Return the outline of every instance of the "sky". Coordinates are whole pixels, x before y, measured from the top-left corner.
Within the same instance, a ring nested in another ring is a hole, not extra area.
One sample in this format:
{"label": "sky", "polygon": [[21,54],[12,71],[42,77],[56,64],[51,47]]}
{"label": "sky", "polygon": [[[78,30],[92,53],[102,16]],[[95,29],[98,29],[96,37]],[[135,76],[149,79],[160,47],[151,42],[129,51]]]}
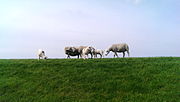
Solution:
{"label": "sky", "polygon": [[[23,58],[37,58],[37,50],[41,49],[45,50],[46,54],[49,58],[65,58],[64,49],[65,46],[79,46],[81,45],[92,46],[98,49],[107,49],[110,45],[120,43],[127,43],[130,48],[130,57],[148,57],[169,56],[173,56],[180,57],[180,0],[0,0],[0,59]],[[111,54],[106,57],[112,57],[112,52]],[[121,56],[123,54],[118,54]]]}

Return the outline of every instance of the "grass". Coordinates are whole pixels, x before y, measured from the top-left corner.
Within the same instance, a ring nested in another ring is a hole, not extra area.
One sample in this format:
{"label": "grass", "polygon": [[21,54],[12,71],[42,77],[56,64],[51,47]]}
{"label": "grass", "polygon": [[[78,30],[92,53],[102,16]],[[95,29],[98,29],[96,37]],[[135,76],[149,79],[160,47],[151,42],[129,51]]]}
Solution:
{"label": "grass", "polygon": [[180,102],[180,58],[170,57],[163,57],[161,58],[126,58],[104,59],[90,59],[86,60],[80,59],[56,59],[42,60],[40,61],[31,59],[25,60],[26,59],[16,60],[0,60],[0,102],[107,102],[105,101],[112,102]]}

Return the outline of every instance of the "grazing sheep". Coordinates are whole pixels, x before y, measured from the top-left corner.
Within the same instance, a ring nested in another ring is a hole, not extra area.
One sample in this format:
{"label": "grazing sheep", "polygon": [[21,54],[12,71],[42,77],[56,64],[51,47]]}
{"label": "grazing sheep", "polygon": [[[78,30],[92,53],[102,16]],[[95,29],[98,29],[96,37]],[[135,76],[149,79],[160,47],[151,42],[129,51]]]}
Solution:
{"label": "grazing sheep", "polygon": [[92,55],[91,56],[92,59],[94,54],[95,56],[95,48],[91,47],[87,47],[82,50],[82,55],[84,58],[84,59],[88,58],[88,54]]}
{"label": "grazing sheep", "polygon": [[69,56],[79,56],[76,58],[79,58],[80,53],[79,53],[77,48],[75,47],[65,47],[64,50],[65,50],[65,54],[69,55],[66,57],[69,58],[71,57]]}
{"label": "grazing sheep", "polygon": [[104,51],[105,50],[97,49],[95,51],[95,57],[97,58],[98,53],[99,54],[101,59],[103,56],[104,58]]}
{"label": "grazing sheep", "polygon": [[47,56],[45,56],[45,51],[44,51],[41,49],[39,49],[38,52],[38,60],[41,59],[47,59]]}
{"label": "grazing sheep", "polygon": [[118,53],[117,55],[118,51],[120,54],[122,52],[123,53],[123,57],[125,57],[125,52],[127,51],[129,57],[129,46],[127,44],[123,43],[120,44],[114,44],[106,50],[106,57],[108,55],[110,51],[114,52],[114,57],[117,56],[118,58]]}

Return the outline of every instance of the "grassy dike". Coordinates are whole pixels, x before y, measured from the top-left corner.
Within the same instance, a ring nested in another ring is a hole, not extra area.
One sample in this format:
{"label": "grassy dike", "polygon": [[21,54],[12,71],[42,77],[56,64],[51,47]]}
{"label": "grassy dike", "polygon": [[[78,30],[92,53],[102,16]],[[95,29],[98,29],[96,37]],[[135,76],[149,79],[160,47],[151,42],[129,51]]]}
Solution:
{"label": "grassy dike", "polygon": [[39,61],[34,59],[25,59],[17,60],[13,59],[5,60],[0,60],[0,102],[107,102],[172,102],[180,102],[180,58],[170,57],[161,57],[159,58],[132,58],[90,59],[86,60],[80,59],[55,59],[43,60]]}

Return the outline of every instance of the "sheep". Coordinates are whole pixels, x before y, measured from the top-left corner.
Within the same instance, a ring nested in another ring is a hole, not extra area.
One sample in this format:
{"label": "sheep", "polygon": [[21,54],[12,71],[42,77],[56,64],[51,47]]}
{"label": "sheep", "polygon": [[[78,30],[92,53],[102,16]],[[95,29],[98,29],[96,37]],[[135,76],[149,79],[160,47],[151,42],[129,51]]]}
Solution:
{"label": "sheep", "polygon": [[103,56],[104,58],[104,51],[105,50],[97,49],[95,51],[95,57],[97,58],[98,53],[99,54],[101,59]]}
{"label": "sheep", "polygon": [[118,58],[118,53],[117,55],[118,51],[120,54],[122,51],[123,55],[123,59],[125,56],[125,52],[127,52],[129,57],[129,46],[125,43],[120,43],[122,44],[114,44],[106,50],[106,57],[108,55],[110,51],[114,52],[114,57],[117,56]]}
{"label": "sheep", "polygon": [[47,59],[47,56],[45,56],[45,51],[44,51],[41,49],[39,49],[38,52],[38,60],[43,59]]}
{"label": "sheep", "polygon": [[81,59],[83,57],[82,53],[83,49],[89,47],[87,46],[80,46],[75,48],[78,50],[78,54],[79,52]]}
{"label": "sheep", "polygon": [[82,50],[88,46],[80,46],[78,47],[65,47],[64,51],[65,49],[65,54],[69,55],[66,57],[69,58],[71,57],[69,56],[78,56],[78,59],[80,55],[81,59],[83,55],[82,54]]}
{"label": "sheep", "polygon": [[70,56],[79,56],[76,58],[79,58],[80,53],[79,53],[77,48],[75,47],[65,47],[64,50],[65,50],[65,54],[67,54],[67,58],[70,58]]}
{"label": "sheep", "polygon": [[91,57],[92,59],[94,54],[95,56],[95,48],[91,47],[87,47],[82,50],[82,55],[84,58],[84,59],[88,58],[88,54],[91,54]]}

